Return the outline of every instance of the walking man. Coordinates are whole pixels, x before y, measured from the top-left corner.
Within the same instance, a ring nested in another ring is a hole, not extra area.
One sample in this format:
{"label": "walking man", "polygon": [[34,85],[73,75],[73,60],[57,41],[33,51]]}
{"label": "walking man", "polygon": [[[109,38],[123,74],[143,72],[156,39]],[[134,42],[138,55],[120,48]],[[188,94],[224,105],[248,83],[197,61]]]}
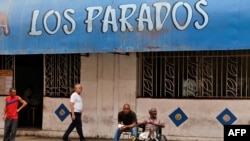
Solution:
{"label": "walking man", "polygon": [[[3,119],[5,120],[4,127],[4,136],[3,141],[15,141],[16,134],[18,123],[18,112],[24,108],[27,104],[27,102],[21,98],[22,97],[16,95],[16,89],[12,88],[9,91],[9,96],[6,97],[6,106],[5,104]],[[19,107],[18,108],[19,103],[19,101],[22,105]]]}
{"label": "walking man", "polygon": [[74,92],[71,94],[70,99],[70,106],[72,122],[69,126],[65,133],[64,132],[63,139],[65,141],[71,141],[69,140],[68,139],[69,135],[73,130],[76,127],[77,132],[80,138],[80,141],[86,141],[86,140],[83,134],[82,125],[81,117],[82,113],[83,105],[82,97],[80,95],[82,91],[82,87],[81,84],[76,84],[74,88]]}

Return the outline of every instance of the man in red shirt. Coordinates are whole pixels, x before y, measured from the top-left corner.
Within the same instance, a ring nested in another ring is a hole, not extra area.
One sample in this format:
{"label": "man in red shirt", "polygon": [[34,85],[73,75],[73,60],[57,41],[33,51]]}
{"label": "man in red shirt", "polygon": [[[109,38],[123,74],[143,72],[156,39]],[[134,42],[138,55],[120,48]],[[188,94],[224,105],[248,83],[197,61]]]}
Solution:
{"label": "man in red shirt", "polygon": [[[9,96],[6,97],[6,106],[5,104],[3,119],[5,120],[4,131],[4,137],[3,141],[15,141],[16,132],[18,124],[18,112],[22,109],[27,105],[27,102],[21,98],[22,97],[16,95],[16,89],[12,88],[9,91]],[[18,108],[19,103],[19,101],[22,105],[19,107]]]}

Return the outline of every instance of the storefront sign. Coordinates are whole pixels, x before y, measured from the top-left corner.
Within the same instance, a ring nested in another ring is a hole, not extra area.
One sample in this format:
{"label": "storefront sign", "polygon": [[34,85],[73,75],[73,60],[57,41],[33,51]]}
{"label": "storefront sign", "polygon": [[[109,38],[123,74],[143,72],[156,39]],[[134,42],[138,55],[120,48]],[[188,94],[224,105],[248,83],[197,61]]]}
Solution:
{"label": "storefront sign", "polygon": [[250,15],[247,9],[250,1],[246,0],[224,0],[220,1],[208,0],[154,0],[148,1],[136,0],[103,0],[52,0],[48,1],[40,0],[33,1],[27,0],[18,1],[10,0],[0,0],[0,33],[0,54],[34,54],[69,53],[87,53],[110,52],[134,52],[157,51],[169,51],[224,50],[250,49],[249,31]]}

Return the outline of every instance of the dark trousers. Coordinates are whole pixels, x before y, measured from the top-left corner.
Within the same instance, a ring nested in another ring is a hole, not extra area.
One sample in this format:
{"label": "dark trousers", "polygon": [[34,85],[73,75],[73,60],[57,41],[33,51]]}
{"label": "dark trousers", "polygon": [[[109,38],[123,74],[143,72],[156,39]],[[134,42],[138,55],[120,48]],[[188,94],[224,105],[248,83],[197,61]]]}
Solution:
{"label": "dark trousers", "polygon": [[81,117],[81,113],[79,113],[75,112],[75,120],[72,120],[72,121],[67,130],[66,131],[63,136],[63,140],[68,140],[69,134],[72,132],[75,127],[76,127],[77,132],[80,138],[80,141],[85,141],[85,137],[83,136],[82,123]]}
{"label": "dark trousers", "polygon": [[18,124],[18,120],[16,119],[10,119],[6,118],[5,120],[4,131],[4,136],[3,141],[15,141],[16,133]]}

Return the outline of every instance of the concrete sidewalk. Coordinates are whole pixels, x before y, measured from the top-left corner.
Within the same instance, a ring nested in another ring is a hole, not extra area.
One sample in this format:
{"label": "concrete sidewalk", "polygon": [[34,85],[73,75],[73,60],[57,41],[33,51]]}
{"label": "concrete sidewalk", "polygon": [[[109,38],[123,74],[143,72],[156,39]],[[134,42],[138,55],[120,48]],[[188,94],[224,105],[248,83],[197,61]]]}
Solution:
{"label": "concrete sidewalk", "polygon": [[[60,138],[55,138],[51,137],[51,138],[46,137],[34,136],[17,136],[16,139],[16,141],[62,141],[62,139]],[[113,139],[101,139],[87,138],[87,141],[113,141]],[[79,141],[79,139],[77,138],[68,138],[72,141]],[[0,135],[0,141],[4,140],[3,139],[2,135],[1,137]],[[129,140],[121,139],[121,141],[131,141]],[[168,141],[170,141],[169,139]]]}
{"label": "concrete sidewalk", "polygon": [[[36,136],[17,136],[16,139],[16,141],[62,141],[62,139],[60,138],[52,138],[54,137],[49,138]],[[87,141],[112,141],[112,139],[87,139]],[[68,138],[72,141],[79,141],[79,139],[77,138]],[[3,139],[2,135],[0,138],[0,141],[4,140]]]}

